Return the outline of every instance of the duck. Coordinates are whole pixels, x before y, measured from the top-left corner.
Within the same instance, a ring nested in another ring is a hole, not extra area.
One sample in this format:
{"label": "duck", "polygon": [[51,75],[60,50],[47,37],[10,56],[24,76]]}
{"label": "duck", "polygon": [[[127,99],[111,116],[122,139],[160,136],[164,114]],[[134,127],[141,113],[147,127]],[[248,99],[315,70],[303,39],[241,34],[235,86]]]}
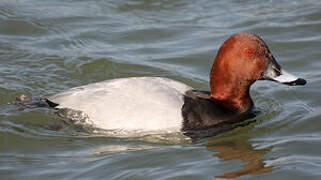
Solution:
{"label": "duck", "polygon": [[101,129],[108,130],[142,131],[151,132],[159,131],[174,132],[184,132],[204,130],[214,128],[222,124],[238,122],[248,118],[252,116],[255,108],[253,101],[250,95],[250,87],[258,80],[269,80],[290,86],[305,85],[307,80],[295,76],[282,69],[272,54],[267,45],[259,36],[252,33],[243,32],[235,34],[230,37],[222,44],[217,53],[210,71],[210,78],[209,83],[210,91],[204,91],[193,88],[181,82],[163,77],[133,77],[112,79],[73,88],[46,98],[44,100],[48,107],[56,109],[71,109],[84,114],[89,118],[93,126]]}

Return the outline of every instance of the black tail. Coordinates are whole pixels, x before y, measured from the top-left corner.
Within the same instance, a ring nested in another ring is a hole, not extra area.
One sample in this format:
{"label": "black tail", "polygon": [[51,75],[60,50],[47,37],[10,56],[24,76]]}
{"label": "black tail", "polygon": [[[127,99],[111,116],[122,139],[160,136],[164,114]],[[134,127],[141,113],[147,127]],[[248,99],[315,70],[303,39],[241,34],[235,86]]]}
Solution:
{"label": "black tail", "polygon": [[12,103],[12,104],[16,105],[19,109],[20,110],[36,108],[54,108],[59,105],[53,102],[52,102],[46,98],[42,98],[36,97],[31,98],[24,95],[20,95],[22,96],[16,98],[16,101]]}

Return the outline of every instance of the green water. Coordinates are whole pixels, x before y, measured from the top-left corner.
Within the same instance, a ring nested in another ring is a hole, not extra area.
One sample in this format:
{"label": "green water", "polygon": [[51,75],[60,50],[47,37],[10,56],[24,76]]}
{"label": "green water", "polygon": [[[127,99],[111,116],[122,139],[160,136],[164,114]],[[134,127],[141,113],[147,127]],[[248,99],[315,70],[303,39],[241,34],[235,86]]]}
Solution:
{"label": "green water", "polygon": [[[199,179],[218,179],[222,178],[251,179],[319,179],[321,166],[321,95],[321,62],[321,0],[300,1],[285,0],[279,1],[257,1],[243,0],[213,1],[207,0],[195,1],[187,0],[165,1],[137,0],[133,1],[99,0],[53,0],[49,1],[23,0],[1,0],[0,6],[0,179],[8,180],[25,179]],[[208,90],[210,68],[219,47],[229,36],[238,32],[252,32],[261,36],[267,43],[280,64],[287,70],[309,81],[305,87],[290,87],[266,81],[257,82],[250,91],[257,108],[261,113],[255,118],[256,122],[244,127],[240,127],[218,136],[194,142],[187,141],[175,134],[154,136],[114,137],[99,133],[91,133],[69,124],[61,130],[58,117],[53,111],[42,109],[20,111],[8,104],[21,94],[32,96],[45,97],[73,87],[113,78],[137,76],[157,76],[166,77],[181,81],[197,89]]]}

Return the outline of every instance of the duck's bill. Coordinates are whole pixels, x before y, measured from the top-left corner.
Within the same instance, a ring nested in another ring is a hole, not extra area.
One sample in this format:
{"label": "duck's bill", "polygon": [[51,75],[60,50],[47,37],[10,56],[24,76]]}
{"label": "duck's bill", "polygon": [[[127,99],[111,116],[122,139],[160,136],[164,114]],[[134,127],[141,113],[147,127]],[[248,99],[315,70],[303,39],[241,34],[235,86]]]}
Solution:
{"label": "duck's bill", "polygon": [[303,85],[304,85],[307,83],[305,79],[299,78],[289,73],[281,68],[281,67],[276,61],[273,56],[271,58],[267,58],[267,62],[265,71],[262,74],[261,80],[271,80],[280,83],[292,86]]}
{"label": "duck's bill", "polygon": [[280,73],[281,74],[275,77],[271,78],[271,80],[284,84],[291,86],[304,85],[307,83],[305,79],[299,78],[291,74],[286,71],[281,69]]}

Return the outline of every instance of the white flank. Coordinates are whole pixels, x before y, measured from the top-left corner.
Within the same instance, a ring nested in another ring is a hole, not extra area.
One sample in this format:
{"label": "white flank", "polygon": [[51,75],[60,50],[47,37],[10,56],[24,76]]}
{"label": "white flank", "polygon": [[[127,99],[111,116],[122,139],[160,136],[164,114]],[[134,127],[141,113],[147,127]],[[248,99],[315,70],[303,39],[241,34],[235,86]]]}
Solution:
{"label": "white flank", "polygon": [[109,130],[114,129],[127,130],[150,131],[160,130],[169,131],[179,131],[182,126],[182,121],[181,108],[183,104],[183,94],[192,88],[182,83],[170,79],[157,77],[134,77],[130,78],[124,78],[104,81],[74,88],[48,98],[52,102],[59,104],[58,108],[68,108],[81,111],[87,114],[96,127]]}
{"label": "white flank", "polygon": [[275,80],[282,83],[289,83],[297,80],[298,78],[295,76],[282,69],[281,70],[281,75],[277,77],[273,78]]}

